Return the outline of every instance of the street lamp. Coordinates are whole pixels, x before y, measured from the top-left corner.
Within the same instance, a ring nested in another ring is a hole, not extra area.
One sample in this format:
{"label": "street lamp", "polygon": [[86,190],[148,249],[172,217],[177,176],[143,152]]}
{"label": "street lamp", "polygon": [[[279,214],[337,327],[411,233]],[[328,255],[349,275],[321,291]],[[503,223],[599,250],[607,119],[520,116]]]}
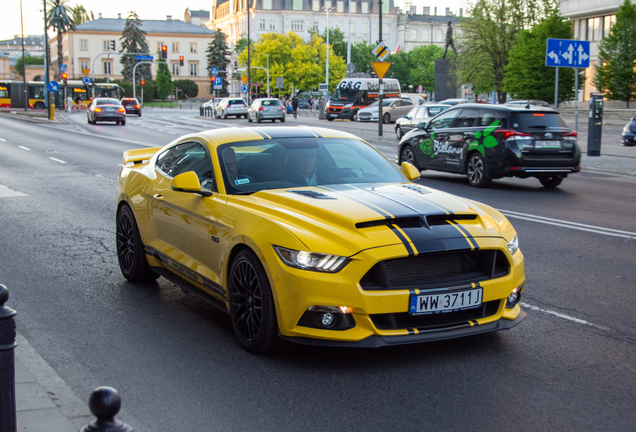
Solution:
{"label": "street lamp", "polygon": [[350,71],[349,71],[351,60],[351,0],[349,0],[348,3],[348,24],[347,57],[347,76],[349,79],[350,75]]}
{"label": "street lamp", "polygon": [[329,12],[335,10],[335,7],[323,7],[327,14],[327,22],[326,31],[327,35],[326,48],[326,83],[328,87],[329,81]]}
{"label": "street lamp", "polygon": [[266,61],[267,77],[267,93],[268,99],[270,96],[270,92],[269,73],[269,55],[265,53],[267,62]]}

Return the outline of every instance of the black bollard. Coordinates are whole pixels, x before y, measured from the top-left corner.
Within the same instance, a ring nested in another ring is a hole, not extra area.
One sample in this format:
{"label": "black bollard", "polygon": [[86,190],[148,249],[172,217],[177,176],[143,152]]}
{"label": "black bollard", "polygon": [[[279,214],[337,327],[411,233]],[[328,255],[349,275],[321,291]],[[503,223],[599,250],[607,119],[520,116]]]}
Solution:
{"label": "black bollard", "polygon": [[16,415],[15,376],[15,365],[14,350],[16,346],[16,333],[15,318],[16,312],[3,305],[8,301],[9,293],[7,289],[4,285],[0,285],[0,431],[5,432],[16,432],[17,428]]}
{"label": "black bollard", "polygon": [[133,432],[132,427],[120,421],[115,419],[121,407],[121,398],[118,392],[114,388],[108,387],[99,387],[92,392],[89,401],[89,408],[91,412],[97,419],[93,422],[79,431],[82,432]]}

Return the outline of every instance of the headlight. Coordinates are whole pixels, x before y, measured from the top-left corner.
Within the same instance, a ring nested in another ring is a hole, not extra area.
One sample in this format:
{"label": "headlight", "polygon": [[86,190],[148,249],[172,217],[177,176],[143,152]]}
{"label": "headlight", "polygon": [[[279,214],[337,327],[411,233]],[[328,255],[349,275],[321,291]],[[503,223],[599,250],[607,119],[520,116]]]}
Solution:
{"label": "headlight", "polygon": [[623,133],[625,134],[630,133],[629,124],[627,125],[623,128]]}
{"label": "headlight", "polygon": [[514,255],[517,251],[519,248],[519,244],[518,237],[516,234],[513,239],[509,241],[507,246],[509,251],[511,255]]}
{"label": "headlight", "polygon": [[333,273],[337,272],[345,266],[349,262],[349,258],[335,255],[293,250],[277,246],[273,246],[278,255],[285,264],[291,267],[307,270]]}

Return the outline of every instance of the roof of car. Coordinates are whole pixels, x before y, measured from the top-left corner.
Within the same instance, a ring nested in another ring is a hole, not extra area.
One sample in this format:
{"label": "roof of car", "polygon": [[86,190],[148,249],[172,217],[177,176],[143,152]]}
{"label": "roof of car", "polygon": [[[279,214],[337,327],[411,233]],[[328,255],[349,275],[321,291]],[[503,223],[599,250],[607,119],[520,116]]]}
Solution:
{"label": "roof of car", "polygon": [[557,112],[553,109],[548,107],[544,107],[536,105],[532,105],[528,108],[526,108],[526,105],[515,105],[493,104],[467,103],[465,104],[459,104],[452,107],[455,109],[464,109],[468,108],[485,109],[492,109],[504,111],[527,112],[533,111],[550,112]]}
{"label": "roof of car", "polygon": [[234,142],[269,139],[274,140],[278,138],[346,138],[360,140],[360,138],[352,134],[345,132],[326,128],[301,126],[294,127],[276,126],[270,126],[266,127],[234,127],[204,131],[197,134],[188,135],[180,138],[179,142],[186,141],[193,138],[203,139],[211,145],[215,147],[224,144]]}

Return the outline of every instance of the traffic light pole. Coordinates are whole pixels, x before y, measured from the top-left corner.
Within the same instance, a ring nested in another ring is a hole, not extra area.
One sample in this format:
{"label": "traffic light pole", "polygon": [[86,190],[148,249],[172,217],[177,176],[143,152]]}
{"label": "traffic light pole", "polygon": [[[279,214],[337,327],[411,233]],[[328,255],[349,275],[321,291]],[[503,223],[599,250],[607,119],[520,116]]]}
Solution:
{"label": "traffic light pole", "polygon": [[[136,83],[135,79],[136,69],[140,64],[153,64],[154,62],[147,61],[143,61],[138,63],[133,67],[133,73],[132,77],[133,83],[133,97],[136,97],[135,85]],[[142,88],[142,93],[143,91],[143,86]]]}
{"label": "traffic light pole", "polygon": [[[378,97],[378,136],[383,136],[383,113],[382,109],[383,99],[383,89],[382,78],[378,76],[379,80]],[[377,43],[382,43],[382,0],[378,0],[379,10],[379,42]]]}

